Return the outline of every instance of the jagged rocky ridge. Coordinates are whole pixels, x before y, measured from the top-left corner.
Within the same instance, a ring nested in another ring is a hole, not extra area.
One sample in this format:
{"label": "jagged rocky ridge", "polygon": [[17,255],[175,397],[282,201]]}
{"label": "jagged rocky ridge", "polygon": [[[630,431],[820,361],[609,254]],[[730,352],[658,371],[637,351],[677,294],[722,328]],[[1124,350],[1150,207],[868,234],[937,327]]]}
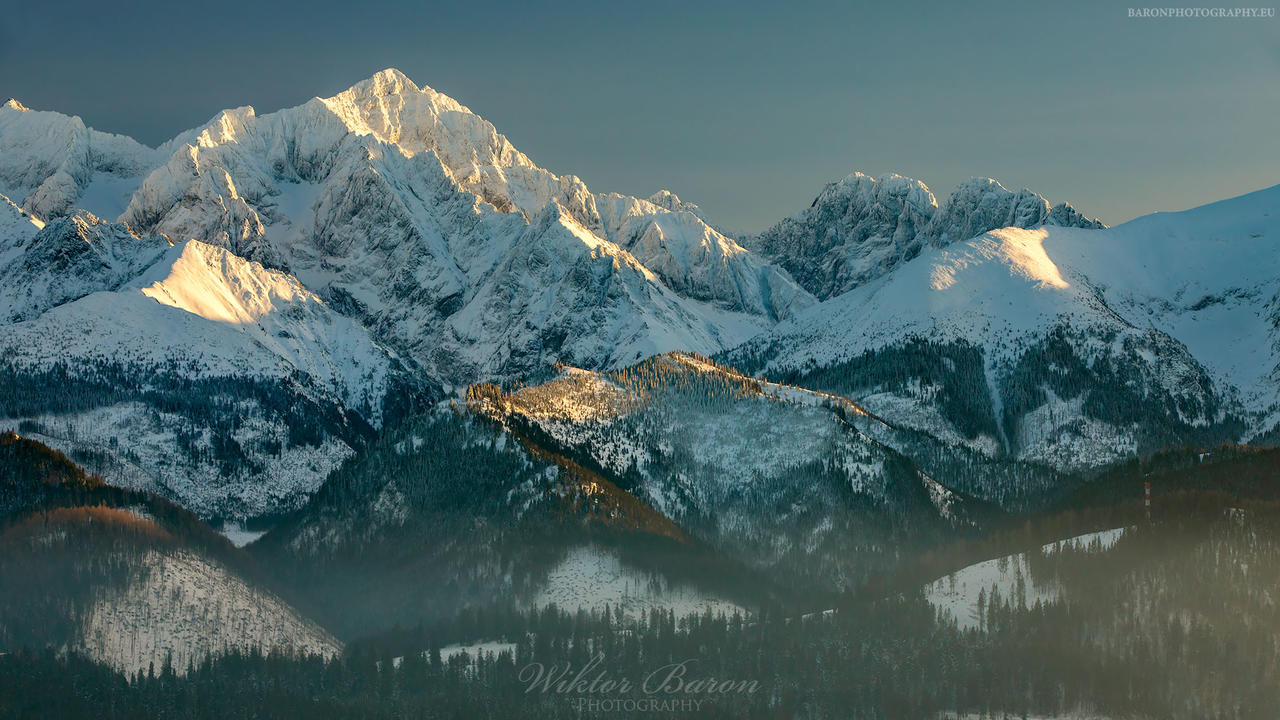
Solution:
{"label": "jagged rocky ridge", "polygon": [[705,224],[698,208],[662,191],[649,200],[590,192],[576,177],[554,175],[534,165],[489,124],[453,100],[388,69],[332,97],[259,117],[251,108],[232,109],[154,149],[88,128],[77,118],[29,110],[13,100],[0,108],[0,189],[13,197],[0,208],[0,321],[6,322],[0,365],[7,381],[25,389],[0,408],[0,421],[93,459],[93,467],[125,485],[154,489],[206,515],[242,517],[290,510],[305,500],[329,472],[383,424],[429,398],[435,379],[450,384],[525,375],[557,360],[593,367],[619,365],[676,347],[712,352],[735,345],[814,301],[783,273]]}
{"label": "jagged rocky ridge", "polygon": [[929,247],[940,247],[1004,227],[1036,228],[1044,225],[1101,228],[1102,223],[1086,218],[1066,203],[1051,206],[1045,198],[1029,190],[1011,192],[991,178],[974,178],[958,186],[941,207],[928,187],[920,181],[894,174],[878,178],[855,172],[840,181],[829,184],[806,210],[783,220],[757,236],[745,238],[747,246],[786,269],[803,287],[822,300],[833,297],[885,274]]}

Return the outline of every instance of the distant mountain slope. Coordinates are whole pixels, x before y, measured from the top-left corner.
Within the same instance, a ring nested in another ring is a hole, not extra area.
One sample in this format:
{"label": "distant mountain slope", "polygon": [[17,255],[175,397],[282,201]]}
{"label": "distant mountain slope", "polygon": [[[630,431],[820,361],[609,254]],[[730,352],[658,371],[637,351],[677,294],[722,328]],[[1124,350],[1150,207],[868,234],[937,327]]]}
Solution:
{"label": "distant mountain slope", "polygon": [[846,394],[885,418],[988,451],[1069,471],[1092,468],[1159,448],[1262,438],[1274,433],[1277,417],[1277,294],[1280,187],[1181,213],[1153,215],[1106,231],[1071,228],[1004,229],[964,242],[927,250],[892,273],[819,305],[725,357],[766,375]]}
{"label": "distant mountain slope", "polygon": [[[389,68],[335,95],[260,116],[248,106],[229,110],[155,148],[87,129],[78,118],[0,105],[0,190],[12,196],[0,212],[0,377],[21,391],[0,399],[0,427],[19,428],[76,455],[115,482],[159,491],[209,518],[275,515],[300,509],[331,472],[385,430],[446,396],[483,383],[537,382],[555,362],[583,373],[505,396],[499,416],[541,449],[600,475],[664,521],[712,546],[744,516],[752,561],[779,562],[783,552],[765,547],[778,520],[726,480],[758,465],[775,500],[801,492],[779,478],[800,465],[889,512],[934,487],[1010,509],[1036,506],[1108,465],[1164,448],[1280,438],[1276,385],[1277,297],[1272,190],[1187,213],[1143,219],[1109,231],[1065,205],[982,178],[962,183],[941,205],[923,183],[895,175],[877,179],[856,173],[826,188],[809,208],[741,244],[713,227],[698,207],[663,190],[647,198],[591,192],[580,179],[539,168],[484,119],[456,101]],[[618,385],[613,373],[665,354],[699,390],[685,395],[660,381],[662,400],[620,420],[572,427],[589,434],[617,424],[652,446],[639,453],[612,440],[592,449],[549,431],[568,426],[524,416],[518,398],[589,382]],[[752,382],[722,368],[694,370],[687,359],[704,354],[752,374],[828,393],[767,402],[756,396],[721,407],[716,383],[748,388]],[[686,445],[689,431],[730,436],[737,461]],[[808,496],[800,525],[842,511],[843,496]],[[774,423],[799,427],[793,442],[757,446],[747,439]],[[80,207],[111,209],[106,223]]]}
{"label": "distant mountain slope", "polygon": [[8,434],[0,436],[0,561],[0,651],[48,646],[78,651],[125,673],[158,672],[169,663],[178,674],[208,657],[235,649],[335,655],[341,647],[330,635],[291,608],[265,587],[251,561],[192,515],[154,496],[107,486],[62,455],[28,439]]}
{"label": "distant mountain slope", "polygon": [[746,245],[789,271],[801,285],[822,300],[833,297],[885,274],[929,248],[940,247],[1004,227],[1034,228],[1045,225],[1102,228],[1098,221],[1084,218],[1067,203],[1052,206],[1041,196],[1026,189],[1013,193],[991,178],[974,178],[956,187],[941,208],[929,188],[919,181],[893,174],[878,179],[855,172],[840,181],[829,184],[807,209],[746,240]]}

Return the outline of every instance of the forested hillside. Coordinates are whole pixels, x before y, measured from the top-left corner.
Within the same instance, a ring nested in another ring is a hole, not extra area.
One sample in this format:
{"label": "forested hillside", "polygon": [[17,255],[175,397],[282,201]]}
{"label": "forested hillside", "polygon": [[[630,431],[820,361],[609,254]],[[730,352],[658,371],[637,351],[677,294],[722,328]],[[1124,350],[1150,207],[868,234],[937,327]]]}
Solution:
{"label": "forested hillside", "polygon": [[34,649],[78,652],[122,672],[135,672],[154,664],[172,663],[179,671],[232,648],[335,655],[341,646],[326,632],[278,599],[279,587],[256,564],[191,513],[151,494],[112,487],[41,444],[9,433],[0,437],[0,494],[5,512],[0,517],[0,652]]}
{"label": "forested hillside", "polygon": [[[660,611],[628,622],[611,613],[472,611],[450,621],[397,631],[353,645],[342,659],[330,662],[235,654],[194,667],[185,680],[160,670],[126,678],[76,658],[20,651],[0,657],[0,710],[13,717],[33,717],[49,706],[70,717],[205,717],[254,717],[268,704],[277,717],[311,717],[318,713],[387,717],[578,717],[583,690],[528,692],[528,663],[581,667],[599,653],[609,677],[641,680],[654,670],[689,660],[684,686],[674,693],[605,693],[609,700],[701,700],[700,717],[972,717],[1268,718],[1280,699],[1280,622],[1274,602],[1280,564],[1280,509],[1272,502],[1240,501],[1199,493],[1167,498],[1163,514],[1151,524],[1138,523],[1106,550],[1072,545],[1032,554],[1031,577],[1061,586],[1058,598],[1026,604],[998,587],[984,594],[978,626],[963,630],[936,612],[919,593],[895,594],[800,618],[770,607],[754,618],[708,614],[679,618]],[[466,639],[458,633],[484,634],[510,643],[510,652],[498,655],[441,655],[443,646]],[[639,705],[618,705],[618,716],[646,717]],[[708,678],[729,686],[728,691],[708,692]],[[37,706],[32,697],[53,698],[54,705]]]}

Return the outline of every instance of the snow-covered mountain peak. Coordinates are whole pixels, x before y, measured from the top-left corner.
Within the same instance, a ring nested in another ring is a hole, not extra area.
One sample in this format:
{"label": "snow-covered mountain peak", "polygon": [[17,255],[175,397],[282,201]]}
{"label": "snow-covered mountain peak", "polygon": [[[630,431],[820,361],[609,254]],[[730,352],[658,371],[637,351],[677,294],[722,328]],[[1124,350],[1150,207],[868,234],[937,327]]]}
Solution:
{"label": "snow-covered mountain peak", "polygon": [[[1209,445],[1274,437],[1280,416],[1275,348],[1280,346],[1280,258],[1273,241],[1280,236],[1279,187],[1181,213],[1156,214],[1115,228],[1060,227],[1046,221],[1031,229],[1005,227],[940,247],[929,246],[894,271],[802,312],[729,356],[730,361],[764,357],[768,372],[846,394],[890,421],[943,436],[952,430],[981,448],[984,436],[994,438],[1019,460],[1048,464],[1066,471],[1102,466],[1123,457],[1181,443]],[[1034,192],[1012,193],[990,180],[967,182],[959,196],[978,199],[967,207],[1001,213],[1047,206]],[[905,381],[896,373],[907,366],[926,368]],[[947,394],[970,403],[962,411]]]}
{"label": "snow-covered mountain peak", "polygon": [[[949,197],[953,199],[960,199],[970,197],[978,197],[988,194],[995,193],[1002,194],[1010,192],[1004,185],[994,178],[978,176],[973,176],[956,185]],[[1022,192],[1031,192],[1024,188]]]}
{"label": "snow-covered mountain peak", "polygon": [[5,109],[23,112],[29,110],[15,98],[9,98],[0,109]]}
{"label": "snow-covered mountain peak", "polygon": [[168,243],[161,238],[136,236],[123,223],[106,223],[87,211],[79,211],[75,215],[58,218],[40,228],[30,225],[4,237],[0,248],[0,323],[33,319],[49,309],[97,291],[114,289],[154,262]]}
{"label": "snow-covered mountain peak", "polygon": [[234,108],[222,110],[203,126],[195,137],[192,143],[202,147],[212,147],[228,143],[236,142],[246,133],[246,129],[256,120],[256,112],[252,106],[242,106]]}
{"label": "snow-covered mountain peak", "polygon": [[884,201],[889,198],[900,198],[915,208],[927,212],[932,208],[936,208],[938,204],[932,192],[923,182],[894,173],[889,174],[876,178],[859,171],[855,171],[839,181],[829,184],[811,205],[816,206],[829,203],[861,203],[866,204]]}
{"label": "snow-covered mountain peak", "polygon": [[679,197],[674,193],[666,189],[661,189],[649,197],[648,201],[655,204],[670,210],[678,209],[684,205]]}
{"label": "snow-covered mountain peak", "polygon": [[138,177],[157,161],[156,152],[128,137],[88,129],[80,118],[50,111],[28,110],[14,100],[0,107],[0,191],[33,215],[46,220],[73,212],[76,208],[90,205],[95,212],[114,218],[114,213],[101,212],[100,190],[113,194],[122,180],[128,185],[128,179]]}
{"label": "snow-covered mountain peak", "polygon": [[[9,243],[10,247],[24,248],[38,245],[57,245],[56,252],[65,258],[79,252],[82,246],[104,254],[103,263],[108,264],[104,256],[131,251],[134,247],[155,245],[164,241],[159,238],[141,238],[126,224],[105,221],[87,210],[78,210],[72,215],[59,217],[46,223],[31,222],[38,230],[32,243],[26,246],[21,243]],[[55,268],[43,267],[38,269],[46,272]],[[6,257],[10,262],[13,258]]]}
{"label": "snow-covered mountain peak", "polygon": [[358,135],[372,135],[380,141],[395,145],[408,155],[434,149],[453,173],[464,179],[488,165],[498,168],[512,166],[533,167],[533,163],[515,148],[489,123],[452,98],[425,86],[419,87],[397,69],[386,69],[332,97],[318,100],[343,122],[350,131]]}
{"label": "snow-covered mountain peak", "polygon": [[[378,331],[377,339],[449,382],[463,383],[526,371],[557,359],[595,367],[634,361],[655,352],[677,349],[719,352],[814,302],[791,278],[705,223],[697,207],[665,192],[646,199],[593,193],[574,175],[557,175],[535,165],[489,123],[449,97],[389,69],[334,95],[259,116],[250,106],[226,110],[154,150],[136,146],[131,167],[98,162],[106,155],[92,148],[68,158],[62,144],[39,147],[25,163],[9,163],[10,151],[39,133],[35,122],[22,133],[8,132],[10,111],[0,121],[0,187],[39,188],[15,196],[47,208],[53,218],[85,205],[103,217],[117,218],[144,235],[199,241],[291,275],[341,312]],[[100,138],[79,124],[89,146]],[[5,183],[4,172],[11,169],[19,181]],[[45,130],[64,121],[44,119]]]}
{"label": "snow-covered mountain peak", "polygon": [[958,185],[933,219],[927,231],[931,245],[940,246],[974,237],[988,231],[1004,227],[1032,228],[1047,225],[1099,228],[1105,227],[1102,223],[1085,217],[1065,203],[1053,207],[1042,195],[1025,188],[1015,193],[1007,189],[994,178],[974,177]]}
{"label": "snow-covered mountain peak", "polygon": [[877,179],[857,171],[825,187],[809,208],[784,220],[748,242],[752,248],[786,268],[805,288],[822,299],[833,297],[883,275],[916,256],[926,247],[940,247],[1004,227],[1032,228],[1047,225],[1099,228],[1102,224],[1084,217],[1068,204],[1052,206],[1041,196],[1027,189],[1014,194],[991,178],[973,178],[959,185],[941,206],[925,183],[893,173]]}
{"label": "snow-covered mountain peak", "polygon": [[[425,86],[420,87],[416,84],[402,72],[395,68],[387,68],[376,73],[370,77],[357,83],[341,95],[346,95],[366,97],[380,97],[422,92],[436,92],[430,88]],[[445,96],[440,96],[458,107],[455,109],[462,109],[460,105]]]}
{"label": "snow-covered mountain peak", "polygon": [[820,298],[830,297],[880,275],[916,255],[922,246],[924,232],[937,207],[936,199],[925,184],[897,175],[891,175],[879,180],[858,171],[825,187],[809,207],[748,241],[754,250],[784,267],[806,289]]}
{"label": "snow-covered mountain peak", "polygon": [[662,189],[650,196],[647,201],[663,209],[673,212],[689,212],[705,222],[706,218],[701,208],[696,204],[689,202],[682,201],[680,197],[668,190]]}

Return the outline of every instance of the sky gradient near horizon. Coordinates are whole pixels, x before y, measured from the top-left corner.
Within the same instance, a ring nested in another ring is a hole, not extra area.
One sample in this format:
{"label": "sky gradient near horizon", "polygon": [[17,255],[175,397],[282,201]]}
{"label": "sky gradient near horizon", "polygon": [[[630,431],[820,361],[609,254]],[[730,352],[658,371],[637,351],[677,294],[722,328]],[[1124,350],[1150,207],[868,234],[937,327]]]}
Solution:
{"label": "sky gradient near horizon", "polygon": [[397,67],[415,81],[450,95],[490,121],[535,162],[555,172],[577,174],[593,189],[645,196],[662,187],[702,206],[713,220],[730,229],[755,232],[806,206],[825,184],[857,170],[875,175],[896,172],[923,180],[942,200],[953,185],[971,176],[992,176],[1014,190],[1025,186],[1112,224],[1154,211],[1183,209],[1280,183],[1280,19],[1131,19],[1123,3],[1085,2],[1052,6],[1007,2],[787,3],[654,1],[632,7],[594,2],[340,2],[333,0],[181,5],[145,0],[127,6],[76,0],[55,0],[0,9],[0,98],[14,96],[29,107],[79,115],[90,125],[154,145],[230,106],[253,105],[260,114],[337,92],[385,67]]}

